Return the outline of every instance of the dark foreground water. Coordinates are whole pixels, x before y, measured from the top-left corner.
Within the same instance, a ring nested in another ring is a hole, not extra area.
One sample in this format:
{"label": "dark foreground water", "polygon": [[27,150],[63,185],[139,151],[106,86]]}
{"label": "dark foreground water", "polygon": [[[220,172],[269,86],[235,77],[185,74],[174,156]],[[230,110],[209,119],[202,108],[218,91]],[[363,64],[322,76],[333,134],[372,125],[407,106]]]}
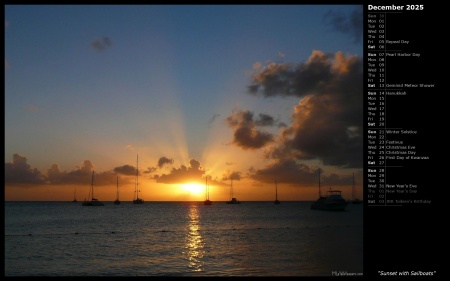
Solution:
{"label": "dark foreground water", "polygon": [[338,212],[310,210],[310,202],[281,202],[280,206],[269,202],[243,202],[239,206],[216,202],[209,206],[204,206],[202,202],[146,202],[142,205],[135,205],[130,202],[123,202],[120,206],[107,201],[103,207],[83,207],[80,202],[5,202],[5,276],[330,276],[340,272],[362,276],[363,262],[363,205],[349,205],[346,211]]}

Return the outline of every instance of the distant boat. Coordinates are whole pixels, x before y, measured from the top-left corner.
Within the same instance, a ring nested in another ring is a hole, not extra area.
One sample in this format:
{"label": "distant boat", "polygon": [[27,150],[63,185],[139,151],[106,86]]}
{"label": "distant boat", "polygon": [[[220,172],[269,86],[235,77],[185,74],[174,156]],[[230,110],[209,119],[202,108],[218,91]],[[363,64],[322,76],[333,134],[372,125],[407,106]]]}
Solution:
{"label": "distant boat", "polygon": [[327,191],[326,196],[322,196],[321,194],[320,187],[320,168],[319,171],[319,197],[316,201],[312,203],[311,208],[312,209],[320,210],[339,211],[343,211],[349,203],[342,197],[341,192],[340,190],[331,190],[331,188]]}
{"label": "distant boat", "polygon": [[241,203],[237,198],[233,197],[233,188],[232,181],[231,179],[230,194],[230,199],[231,197],[230,201],[226,201],[226,204],[239,204]]}
{"label": "distant boat", "polygon": [[75,186],[74,193],[74,199],[71,201],[75,203],[76,202],[78,202],[76,198],[76,188]]}
{"label": "distant boat", "polygon": [[355,184],[354,177],[354,173],[353,173],[352,190],[352,204],[361,204],[362,202],[363,201],[358,198],[356,196]]}
{"label": "distant boat", "polygon": [[145,201],[141,198],[139,198],[139,194],[140,190],[139,190],[138,173],[138,156],[137,154],[137,159],[136,174],[135,191],[136,197],[133,201],[134,204],[143,204],[144,202]]}
{"label": "distant boat", "polygon": [[209,188],[207,180],[208,176],[206,176],[206,182],[205,186],[206,190],[206,198],[204,202],[204,205],[212,205],[212,201],[209,200]]}
{"label": "distant boat", "polygon": [[274,204],[280,204],[280,201],[278,200],[277,193],[277,181],[275,180],[276,194],[276,201],[275,199]]}
{"label": "distant boat", "polygon": [[118,179],[118,175],[117,178],[117,196],[115,201],[114,202],[115,205],[119,205],[121,203],[119,199],[119,188]]}
{"label": "distant boat", "polygon": [[92,171],[91,186],[88,198],[88,200],[85,199],[82,204],[82,206],[104,206],[104,203],[103,203],[97,200],[99,199],[94,198],[94,171]]}

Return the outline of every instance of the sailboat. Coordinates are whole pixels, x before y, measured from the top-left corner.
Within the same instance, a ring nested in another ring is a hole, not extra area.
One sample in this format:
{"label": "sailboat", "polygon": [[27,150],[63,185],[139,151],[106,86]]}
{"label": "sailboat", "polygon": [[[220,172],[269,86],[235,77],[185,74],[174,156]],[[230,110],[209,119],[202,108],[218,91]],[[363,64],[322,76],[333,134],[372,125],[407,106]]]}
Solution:
{"label": "sailboat", "polygon": [[76,198],[76,188],[75,186],[74,193],[74,199],[71,201],[75,203],[76,202],[78,202]]}
{"label": "sailboat", "polygon": [[356,196],[355,184],[354,177],[354,173],[353,173],[352,190],[352,204],[361,204],[362,202],[363,201],[358,198]]}
{"label": "sailboat", "polygon": [[133,201],[134,204],[143,204],[144,202],[145,201],[141,198],[139,198],[139,194],[140,190],[139,190],[138,173],[138,156],[137,154],[137,159],[136,174],[135,191],[136,197]]}
{"label": "sailboat", "polygon": [[312,209],[320,210],[339,211],[343,211],[349,203],[342,197],[341,192],[340,190],[331,190],[331,188],[327,191],[326,196],[322,196],[321,194],[320,185],[320,173],[321,169],[318,170],[319,174],[319,197],[316,201],[312,203],[311,208]]}
{"label": "sailboat", "polygon": [[231,181],[230,192],[230,196],[231,200],[230,201],[226,201],[226,204],[240,204],[241,202],[237,199],[234,197],[233,196],[233,190],[232,179]]}
{"label": "sailboat", "polygon": [[115,201],[114,202],[115,205],[119,205],[121,203],[119,199],[119,189],[118,180],[118,176],[117,179],[117,196]]}
{"label": "sailboat", "polygon": [[274,204],[280,204],[280,201],[278,200],[277,193],[277,181],[275,180],[276,194],[276,201],[275,199]]}
{"label": "sailboat", "polygon": [[82,204],[82,206],[104,206],[104,203],[103,203],[97,200],[99,199],[94,198],[94,171],[92,171],[91,186],[88,198],[88,200],[85,199]]}
{"label": "sailboat", "polygon": [[209,188],[207,180],[208,177],[206,175],[206,182],[205,186],[206,190],[206,200],[204,201],[204,205],[212,205],[212,201],[209,200]]}

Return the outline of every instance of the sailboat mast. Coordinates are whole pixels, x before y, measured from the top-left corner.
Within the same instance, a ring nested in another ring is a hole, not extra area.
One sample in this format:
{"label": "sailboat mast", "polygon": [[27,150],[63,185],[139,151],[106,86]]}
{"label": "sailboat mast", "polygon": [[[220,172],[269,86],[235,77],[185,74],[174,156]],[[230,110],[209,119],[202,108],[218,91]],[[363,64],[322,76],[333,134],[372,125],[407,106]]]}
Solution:
{"label": "sailboat mast", "polygon": [[352,199],[354,200],[356,196],[355,188],[354,183],[354,174],[353,172],[352,181]]}
{"label": "sailboat mast", "polygon": [[117,177],[117,200],[119,200],[119,194],[118,185],[119,187],[118,182],[118,175]]}
{"label": "sailboat mast", "polygon": [[206,200],[210,199],[207,197],[209,197],[208,193],[208,189],[207,176],[206,177],[205,185],[206,193]]}
{"label": "sailboat mast", "polygon": [[234,198],[233,197],[233,189],[232,180],[231,178],[231,182],[230,195],[230,199]]}
{"label": "sailboat mast", "polygon": [[137,159],[136,174],[136,199],[140,198],[139,197],[139,188],[138,183],[139,185],[138,180],[138,156],[137,154]]}
{"label": "sailboat mast", "polygon": [[319,167],[318,171],[319,175],[319,180],[318,178],[319,182],[319,199],[321,197],[320,182],[320,173],[321,171]]}
{"label": "sailboat mast", "polygon": [[92,201],[95,197],[94,196],[94,169],[92,173],[91,184],[91,189],[92,191],[91,190],[92,197]]}
{"label": "sailboat mast", "polygon": [[278,200],[277,197],[277,180],[275,180],[276,192],[276,200]]}

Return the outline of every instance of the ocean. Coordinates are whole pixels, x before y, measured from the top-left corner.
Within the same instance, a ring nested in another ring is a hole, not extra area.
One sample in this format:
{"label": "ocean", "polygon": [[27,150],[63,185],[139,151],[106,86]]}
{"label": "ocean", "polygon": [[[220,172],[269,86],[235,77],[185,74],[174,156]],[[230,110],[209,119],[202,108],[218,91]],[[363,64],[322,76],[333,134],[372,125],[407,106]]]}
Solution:
{"label": "ocean", "polygon": [[126,201],[117,206],[110,202],[105,202],[105,206],[81,206],[81,202],[5,202],[5,276],[213,276],[330,276],[342,274],[363,275],[363,204],[349,204],[345,211],[337,212],[310,210],[311,202],[282,202],[278,206],[271,202],[246,202],[236,205],[214,202],[208,207],[201,202],[146,202],[139,206]]}

